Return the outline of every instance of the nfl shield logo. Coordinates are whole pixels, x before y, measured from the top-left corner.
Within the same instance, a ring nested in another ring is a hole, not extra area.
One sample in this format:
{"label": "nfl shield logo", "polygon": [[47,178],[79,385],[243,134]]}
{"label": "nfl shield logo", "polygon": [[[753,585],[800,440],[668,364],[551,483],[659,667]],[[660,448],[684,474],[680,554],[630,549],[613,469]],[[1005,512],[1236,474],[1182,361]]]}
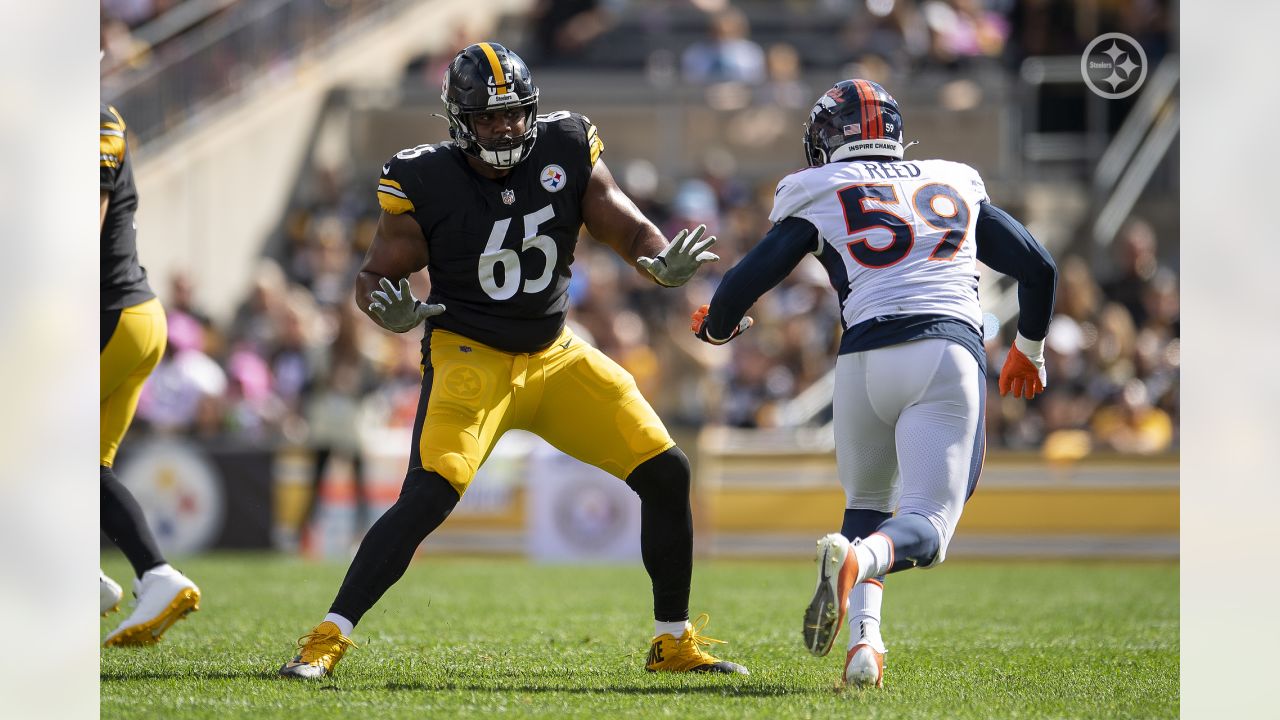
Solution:
{"label": "nfl shield logo", "polygon": [[502,199],[505,205],[509,205],[513,204],[515,200],[514,191],[510,189],[504,189],[501,194]]}

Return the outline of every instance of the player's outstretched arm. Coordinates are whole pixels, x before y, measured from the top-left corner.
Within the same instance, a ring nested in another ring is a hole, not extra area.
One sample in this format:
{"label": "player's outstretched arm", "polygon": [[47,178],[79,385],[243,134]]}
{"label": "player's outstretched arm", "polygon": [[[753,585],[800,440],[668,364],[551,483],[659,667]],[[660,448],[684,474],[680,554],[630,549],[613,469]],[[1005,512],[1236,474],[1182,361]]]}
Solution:
{"label": "player's outstretched arm", "polygon": [[1047,374],[1043,351],[1045,338],[1054,307],[1057,277],[1056,265],[1047,250],[1035,240],[1023,225],[1003,210],[988,202],[980,204],[976,228],[978,259],[993,269],[1015,278],[1018,282],[1019,309],[1018,332],[1001,371],[999,384],[1001,396],[1012,392],[1015,397],[1032,398],[1047,386]]}
{"label": "player's outstretched arm", "polygon": [[774,225],[764,238],[727,272],[709,304],[695,311],[691,329],[699,339],[712,344],[724,344],[749,328],[753,321],[744,314],[762,295],[780,283],[801,261],[805,255],[817,249],[819,240],[817,229],[808,221],[788,216]]}
{"label": "player's outstretched arm", "polygon": [[667,287],[678,287],[689,281],[703,263],[716,261],[720,258],[708,249],[717,241],[714,236],[705,236],[705,226],[682,230],[669,242],[653,223],[649,221],[617,184],[604,162],[600,160],[594,165],[583,199],[583,219],[588,231],[597,240],[608,245],[623,258],[636,267],[643,270],[657,283]]}
{"label": "player's outstretched arm", "polygon": [[426,318],[442,313],[445,309],[444,305],[423,303],[415,298],[409,290],[408,276],[426,266],[428,258],[426,241],[416,221],[409,214],[390,214],[383,211],[372,243],[356,280],[356,305],[379,325],[394,332],[405,332],[414,328]]}

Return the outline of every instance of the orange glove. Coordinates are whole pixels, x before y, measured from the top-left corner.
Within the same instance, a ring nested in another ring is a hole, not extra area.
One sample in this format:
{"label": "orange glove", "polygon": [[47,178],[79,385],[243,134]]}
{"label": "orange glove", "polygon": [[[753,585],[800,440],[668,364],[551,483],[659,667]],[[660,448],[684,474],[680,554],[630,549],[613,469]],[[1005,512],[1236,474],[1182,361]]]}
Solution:
{"label": "orange glove", "polygon": [[705,329],[706,317],[709,311],[709,305],[704,304],[693,313],[691,329],[698,338],[710,344],[717,345],[722,345],[744,332],[753,324],[753,319],[748,316],[741,320],[728,338],[720,339],[714,338],[708,335]]}
{"label": "orange glove", "polygon": [[[1030,341],[1018,335],[1007,356],[1000,374],[999,389],[1002,397],[1012,392],[1015,397],[1021,397],[1028,400],[1043,392],[1047,384],[1047,375],[1043,358],[1043,341]],[[1020,342],[1026,347],[1040,350],[1031,358],[1018,347]]]}

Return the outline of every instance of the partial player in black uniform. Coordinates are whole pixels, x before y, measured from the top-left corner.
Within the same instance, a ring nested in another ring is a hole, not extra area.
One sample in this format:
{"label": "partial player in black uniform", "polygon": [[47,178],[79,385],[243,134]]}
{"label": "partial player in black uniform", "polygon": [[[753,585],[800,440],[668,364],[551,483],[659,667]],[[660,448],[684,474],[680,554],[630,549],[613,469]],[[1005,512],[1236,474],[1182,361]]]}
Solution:
{"label": "partial player in black uniform", "polygon": [[[133,612],[104,641],[105,646],[143,645],[157,642],[168,627],[189,612],[198,609],[200,594],[195,584],[164,561],[137,502],[116,477],[112,468],[117,449],[133,418],[142,387],[164,353],[167,327],[163,308],[149,286],[136,252],[134,213],[138,203],[126,141],[125,123],[114,107],[100,106],[100,293],[101,315],[100,356],[100,480],[101,530],[124,552],[135,572],[134,589],[137,600]],[[105,614],[117,609],[123,590],[100,570],[101,612]]]}
{"label": "partial player in black uniform", "polygon": [[[687,283],[702,263],[717,260],[702,226],[668,241],[618,187],[600,156],[605,144],[589,119],[566,110],[538,116],[538,92],[522,59],[499,44],[485,42],[461,50],[446,71],[442,95],[453,141],[402,150],[383,167],[377,190],[382,210],[377,233],[357,280],[356,302],[377,324],[396,332],[408,332],[426,320],[423,382],[407,476],[398,500],[368,532],[324,621],[301,640],[299,654],[279,670],[284,676],[314,678],[328,675],[347,650],[354,625],[405,572],[416,548],[452,511],[497,440],[509,428],[534,432],[561,450],[623,479],[642,499],[641,555],[653,585],[655,624],[646,670],[745,673],[745,667],[710,656],[702,647],[716,641],[699,634],[706,622],[688,623],[692,556],[689,463],[626,371],[566,328],[567,290],[578,233],[582,226],[660,285],[674,287]],[[412,297],[407,276],[426,267],[432,290],[425,303]]]}

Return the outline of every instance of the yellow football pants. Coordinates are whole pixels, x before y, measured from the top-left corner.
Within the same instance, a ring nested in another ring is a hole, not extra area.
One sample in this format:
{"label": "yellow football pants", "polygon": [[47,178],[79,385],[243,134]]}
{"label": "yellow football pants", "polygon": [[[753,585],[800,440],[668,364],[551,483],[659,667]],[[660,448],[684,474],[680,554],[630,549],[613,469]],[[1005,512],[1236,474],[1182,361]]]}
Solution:
{"label": "yellow football pants", "polygon": [[100,465],[111,466],[121,441],[131,424],[144,383],[163,356],[167,339],[167,324],[164,310],[158,299],[152,299],[122,310],[116,327],[100,356]]}
{"label": "yellow football pants", "polygon": [[438,329],[431,331],[430,367],[423,383],[430,383],[426,413],[411,467],[420,459],[423,469],[438,472],[462,495],[499,438],[510,428],[532,432],[567,454],[623,479],[642,463],[674,446],[674,441],[627,371],[566,328],[548,349],[532,354],[507,353],[479,344],[460,335]]}

